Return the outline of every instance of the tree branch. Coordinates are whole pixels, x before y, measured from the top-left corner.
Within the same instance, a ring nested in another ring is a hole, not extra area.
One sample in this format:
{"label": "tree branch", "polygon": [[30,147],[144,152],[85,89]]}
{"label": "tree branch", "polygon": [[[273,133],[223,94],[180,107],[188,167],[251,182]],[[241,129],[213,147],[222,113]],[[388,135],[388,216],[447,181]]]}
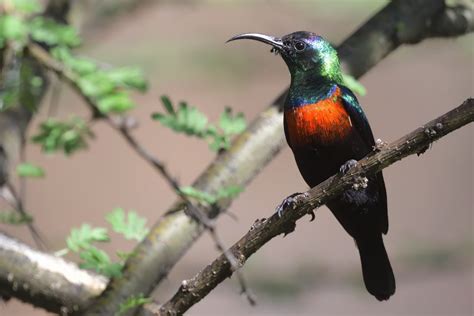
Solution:
{"label": "tree branch", "polygon": [[16,240],[0,233],[0,296],[14,297],[52,312],[65,314],[85,308],[92,298],[100,294],[105,288],[108,280],[100,275],[80,269],[75,264],[67,262],[61,258],[35,250]]}
{"label": "tree branch", "polygon": [[[392,164],[412,154],[422,154],[435,141],[455,130],[474,121],[474,99],[469,98],[462,105],[406,135],[377,152],[373,152],[361,160],[344,175],[340,174],[335,175],[305,193],[303,198],[299,199],[295,206],[285,207],[281,219],[277,213],[267,219],[257,220],[248,233],[229,249],[239,261],[242,267],[249,257],[277,235],[290,233],[295,229],[296,221],[339,195],[345,190],[354,185],[354,179],[371,176]],[[162,316],[181,315],[203,298],[220,283],[231,276],[233,272],[225,256],[222,255],[191,279],[183,281],[179,289],[172,299],[164,304],[156,315]]]}

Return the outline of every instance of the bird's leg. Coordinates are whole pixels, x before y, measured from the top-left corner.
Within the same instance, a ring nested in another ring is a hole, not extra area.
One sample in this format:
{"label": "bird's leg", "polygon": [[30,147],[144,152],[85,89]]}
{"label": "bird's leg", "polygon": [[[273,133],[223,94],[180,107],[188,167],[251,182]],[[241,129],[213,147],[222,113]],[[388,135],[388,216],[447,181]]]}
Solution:
{"label": "bird's leg", "polygon": [[346,161],[340,168],[340,172],[343,174],[346,174],[351,168],[357,165],[357,161],[353,159]]}
{"label": "bird's leg", "polygon": [[[286,208],[289,208],[294,209],[301,199],[304,199],[308,197],[308,195],[306,192],[304,193],[297,192],[292,194],[283,200],[281,204],[277,206],[276,211],[279,217],[282,217],[283,213]],[[311,214],[311,221],[313,221],[315,217],[314,212],[315,211],[311,211],[310,216]]]}

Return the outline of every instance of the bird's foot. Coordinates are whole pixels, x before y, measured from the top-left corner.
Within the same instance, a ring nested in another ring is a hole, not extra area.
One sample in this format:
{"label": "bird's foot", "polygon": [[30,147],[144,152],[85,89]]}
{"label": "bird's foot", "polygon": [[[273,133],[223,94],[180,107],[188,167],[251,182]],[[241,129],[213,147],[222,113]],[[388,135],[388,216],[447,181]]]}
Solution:
{"label": "bird's foot", "polygon": [[[357,191],[360,190],[367,188],[368,182],[368,181],[367,177],[360,176],[356,176],[355,178],[354,176],[352,188],[353,189]],[[346,174],[349,170],[357,165],[357,161],[353,159],[351,159],[345,163],[340,167],[340,171],[342,174]]]}
{"label": "bird's foot", "polygon": [[340,172],[343,174],[346,174],[350,169],[357,165],[357,161],[353,159],[346,161],[340,168]]}
{"label": "bird's foot", "polygon": [[358,176],[354,178],[354,181],[352,185],[352,188],[357,191],[367,188],[368,184],[368,178],[366,177]]}
{"label": "bird's foot", "polygon": [[[283,200],[281,204],[277,206],[276,211],[279,217],[282,217],[284,210],[288,208],[295,209],[298,203],[303,199],[307,198],[308,194],[306,193],[302,193],[298,192],[293,194],[292,194]],[[312,219],[313,220],[314,218],[314,214],[313,212]]]}

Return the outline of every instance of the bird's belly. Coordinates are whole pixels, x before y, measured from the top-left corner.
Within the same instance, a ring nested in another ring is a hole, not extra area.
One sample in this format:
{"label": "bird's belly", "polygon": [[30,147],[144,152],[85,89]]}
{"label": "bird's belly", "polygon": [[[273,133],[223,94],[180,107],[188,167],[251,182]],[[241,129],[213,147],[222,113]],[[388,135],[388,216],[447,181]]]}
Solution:
{"label": "bird's belly", "polygon": [[320,102],[315,104],[311,104],[286,110],[285,113],[285,123],[287,140],[289,144],[293,149],[310,146],[330,146],[345,142],[351,135],[353,131],[352,123],[349,116],[340,102],[332,102],[329,104],[325,102]]}

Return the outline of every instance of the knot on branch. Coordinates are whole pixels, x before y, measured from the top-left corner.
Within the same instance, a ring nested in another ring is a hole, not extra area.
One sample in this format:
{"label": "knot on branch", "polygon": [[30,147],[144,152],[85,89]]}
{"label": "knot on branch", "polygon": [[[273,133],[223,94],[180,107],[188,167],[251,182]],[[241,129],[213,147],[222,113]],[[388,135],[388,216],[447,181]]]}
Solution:
{"label": "knot on branch", "polygon": [[388,146],[388,143],[380,139],[378,139],[375,141],[375,145],[373,147],[373,151],[378,152],[384,149]]}

